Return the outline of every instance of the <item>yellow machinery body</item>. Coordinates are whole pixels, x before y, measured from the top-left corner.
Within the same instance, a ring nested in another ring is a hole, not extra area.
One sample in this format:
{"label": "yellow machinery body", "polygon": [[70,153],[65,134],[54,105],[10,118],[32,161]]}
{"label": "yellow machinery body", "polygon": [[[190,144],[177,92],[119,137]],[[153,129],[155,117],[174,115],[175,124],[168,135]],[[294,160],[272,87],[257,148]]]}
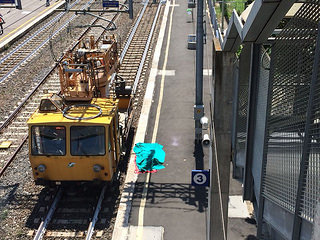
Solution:
{"label": "yellow machinery body", "polygon": [[[68,112],[54,111],[54,107],[51,106],[52,112],[48,111],[42,112],[41,106],[31,117],[28,121],[29,137],[29,157],[35,181],[39,184],[46,184],[49,182],[82,181],[110,181],[115,173],[120,157],[120,134],[118,118],[118,100],[103,98],[93,98],[89,104],[74,105],[70,105]],[[47,97],[42,100],[42,106],[49,106],[48,101],[53,98]]]}
{"label": "yellow machinery body", "polygon": [[[122,139],[121,129],[125,127],[124,114],[121,115],[121,128],[119,110],[127,109],[132,91],[126,87],[123,78],[119,83],[117,74],[119,66],[116,40],[114,36],[109,36],[97,42],[92,38],[80,40],[78,49],[65,53],[59,65],[59,75],[61,90],[60,94],[48,94],[41,99],[39,108],[33,114],[28,121],[29,141],[29,157],[34,177],[37,184],[45,185],[55,182],[111,181],[117,169],[120,158]],[[116,84],[114,88],[110,90],[112,83]]]}

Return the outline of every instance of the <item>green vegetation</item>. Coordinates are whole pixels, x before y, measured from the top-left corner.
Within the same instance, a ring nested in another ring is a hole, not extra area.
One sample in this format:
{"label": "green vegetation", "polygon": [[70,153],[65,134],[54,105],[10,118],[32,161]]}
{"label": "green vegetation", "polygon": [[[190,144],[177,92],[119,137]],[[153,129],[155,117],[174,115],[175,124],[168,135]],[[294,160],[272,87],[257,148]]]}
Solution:
{"label": "green vegetation", "polygon": [[236,53],[236,57],[239,58],[240,58],[241,53],[243,48],[243,45],[241,44],[238,49]]}
{"label": "green vegetation", "polygon": [[3,210],[0,214],[0,220],[2,221],[6,219],[8,215],[8,210],[4,209],[6,210]]}
{"label": "green vegetation", "polygon": [[222,13],[221,9],[220,4],[216,3],[215,5],[216,17],[219,23],[221,21],[221,17]]}
{"label": "green vegetation", "polygon": [[18,228],[16,231],[15,235],[16,239],[24,239],[25,237],[25,232],[22,228]]}
{"label": "green vegetation", "polygon": [[229,13],[231,17],[232,11],[234,8],[238,14],[238,15],[242,15],[241,14],[245,9],[245,7],[246,1],[240,0],[235,0],[231,3],[226,4],[228,5],[228,15]]}
{"label": "green vegetation", "polygon": [[230,1],[226,1],[220,2],[215,4],[215,8],[218,21],[221,22],[222,18],[222,12],[224,13],[224,17],[228,23],[233,11],[234,8],[238,14],[239,15],[244,11],[245,7],[246,1],[240,0],[232,0]]}

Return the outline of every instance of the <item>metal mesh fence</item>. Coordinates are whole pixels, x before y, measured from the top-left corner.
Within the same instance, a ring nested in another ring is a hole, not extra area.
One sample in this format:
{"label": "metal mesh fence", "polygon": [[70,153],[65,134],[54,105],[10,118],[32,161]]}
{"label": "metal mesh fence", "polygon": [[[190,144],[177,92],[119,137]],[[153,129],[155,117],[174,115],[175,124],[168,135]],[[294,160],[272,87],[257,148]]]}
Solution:
{"label": "metal mesh fence", "polygon": [[242,65],[242,61],[250,62],[250,59],[247,59],[245,55],[241,56],[240,56],[239,77],[238,99],[237,118],[237,140],[236,138],[237,153],[241,154],[245,152],[246,141],[247,125],[247,120],[248,98],[248,94],[249,82],[245,72],[242,71],[247,71],[247,68]]}
{"label": "metal mesh fence", "polygon": [[260,199],[260,193],[261,175],[260,177],[261,169],[261,159],[263,155],[264,137],[265,127],[266,109],[267,103],[268,87],[270,67],[270,46],[265,45],[261,46],[259,56],[259,64],[257,84],[257,89],[256,109],[254,119],[255,117],[255,123],[253,136],[254,140],[252,147],[253,155],[252,167],[253,171],[252,170],[255,197],[258,203]]}
{"label": "metal mesh fence", "polygon": [[[308,169],[306,175],[305,186],[305,191],[303,196],[302,207],[302,211],[301,216],[308,220],[312,222],[315,214],[315,210],[317,205],[320,200],[320,73],[320,64],[317,66],[313,66],[318,69],[313,69],[313,73],[315,78],[316,78],[315,93],[311,106],[311,112],[310,133],[308,141],[308,145],[307,149],[308,153]],[[318,39],[318,47],[320,47],[320,39]],[[317,73],[314,71],[317,70]],[[319,58],[320,56],[316,56]],[[319,32],[318,35],[319,38]]]}
{"label": "metal mesh fence", "polygon": [[[303,143],[306,139],[305,129],[311,80],[315,55],[315,49],[317,40],[318,24],[320,20],[320,1],[306,1],[296,14],[289,22],[285,28],[276,38],[272,51],[270,96],[269,101],[266,138],[268,139],[265,147],[265,159],[266,163],[264,171],[263,186],[263,193],[264,197],[293,213],[294,214],[300,167],[300,162],[302,157],[303,147]],[[320,179],[319,173],[320,167],[319,163],[320,133],[320,87],[317,86],[314,104],[315,113],[312,120],[311,133],[312,139],[310,143],[309,166],[308,171],[305,177],[305,185],[301,216],[307,220],[313,221],[315,205],[320,195],[319,183]]]}

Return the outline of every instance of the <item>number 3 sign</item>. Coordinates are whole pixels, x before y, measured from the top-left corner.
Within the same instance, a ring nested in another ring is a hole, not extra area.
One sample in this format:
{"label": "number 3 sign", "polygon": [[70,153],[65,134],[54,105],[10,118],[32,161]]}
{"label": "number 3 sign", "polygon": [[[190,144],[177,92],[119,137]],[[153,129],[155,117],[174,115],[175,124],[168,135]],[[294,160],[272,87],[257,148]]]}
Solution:
{"label": "number 3 sign", "polygon": [[210,178],[210,174],[209,170],[192,170],[192,177],[191,181],[193,186],[209,186]]}

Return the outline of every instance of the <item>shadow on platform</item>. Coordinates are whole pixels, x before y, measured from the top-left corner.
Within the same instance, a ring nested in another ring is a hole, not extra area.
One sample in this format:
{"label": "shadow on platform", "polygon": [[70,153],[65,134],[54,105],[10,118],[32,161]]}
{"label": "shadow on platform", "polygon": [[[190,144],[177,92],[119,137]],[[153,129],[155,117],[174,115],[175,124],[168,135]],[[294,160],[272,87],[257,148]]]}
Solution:
{"label": "shadow on platform", "polygon": [[[147,195],[147,201],[152,204],[159,203],[164,203],[177,202],[174,200],[180,199],[188,205],[192,206],[197,207],[199,212],[203,212],[207,208],[208,204],[207,197],[207,189],[204,187],[195,187],[190,184],[178,183],[158,183],[150,182]],[[144,187],[144,183],[136,183],[135,188],[135,192],[133,196],[136,199],[142,198],[143,189]],[[153,207],[149,205],[148,207]],[[170,208],[166,206],[165,208]],[[159,208],[159,206],[156,207]]]}

